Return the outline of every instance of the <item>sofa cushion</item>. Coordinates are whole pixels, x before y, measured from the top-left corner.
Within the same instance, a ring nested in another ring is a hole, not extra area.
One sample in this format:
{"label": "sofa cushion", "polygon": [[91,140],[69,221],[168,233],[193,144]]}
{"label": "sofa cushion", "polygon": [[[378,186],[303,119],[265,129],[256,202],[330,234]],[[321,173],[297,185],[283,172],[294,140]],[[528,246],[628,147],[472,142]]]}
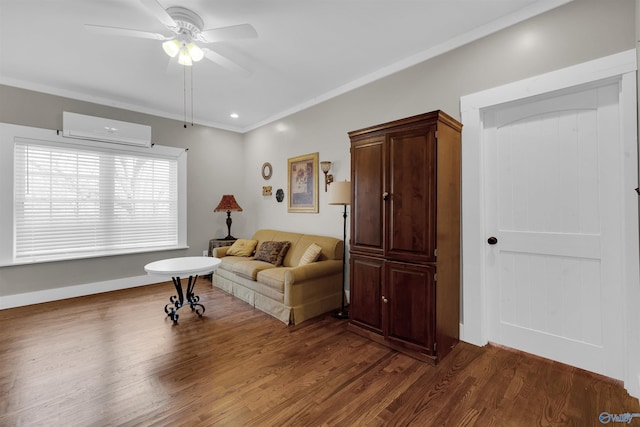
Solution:
{"label": "sofa cushion", "polygon": [[273,264],[267,262],[256,260],[249,260],[245,259],[244,261],[233,263],[232,271],[236,274],[247,279],[255,281],[257,276],[259,272],[266,269],[270,269],[274,268]]}
{"label": "sofa cushion", "polygon": [[272,264],[276,266],[276,267],[281,265],[288,250],[291,244],[290,242],[286,241],[264,241],[260,246],[256,252],[254,258],[255,260],[264,261]]}
{"label": "sofa cushion", "polygon": [[226,255],[231,256],[237,256],[248,257],[252,255],[258,242],[257,240],[237,239],[227,250]]}
{"label": "sofa cushion", "polygon": [[225,256],[221,258],[221,263],[219,267],[221,269],[233,272],[235,264],[246,261],[251,260],[251,258],[234,256]]}
{"label": "sofa cushion", "polygon": [[322,247],[314,243],[312,243],[306,250],[302,256],[298,264],[300,266],[306,265],[315,262],[319,257],[322,251]]}
{"label": "sofa cushion", "polygon": [[263,270],[258,273],[257,277],[257,281],[262,284],[272,289],[276,290],[280,292],[284,292],[284,281],[285,272],[290,269],[287,267],[277,267]]}
{"label": "sofa cushion", "polygon": [[333,237],[313,235],[301,235],[294,247],[289,250],[288,256],[290,264],[284,264],[290,266],[298,266],[300,260],[309,246],[314,243],[323,248],[318,260],[319,261],[330,259],[342,260],[344,246],[342,240]]}

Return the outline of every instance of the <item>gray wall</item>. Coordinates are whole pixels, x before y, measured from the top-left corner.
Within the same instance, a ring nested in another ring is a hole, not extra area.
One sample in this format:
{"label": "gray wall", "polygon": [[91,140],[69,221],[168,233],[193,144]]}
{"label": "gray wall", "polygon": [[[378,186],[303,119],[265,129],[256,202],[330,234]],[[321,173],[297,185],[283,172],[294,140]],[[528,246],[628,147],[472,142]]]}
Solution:
{"label": "gray wall", "polygon": [[[283,176],[272,179],[286,190],[286,158],[319,150],[321,160],[336,161],[334,172],[337,181],[349,179],[349,141],[346,132],[381,123],[430,111],[440,109],[459,119],[460,115],[459,101],[461,96],[623,51],[635,48],[635,6],[633,0],[602,1],[598,0],[576,0],[571,3],[380,80],[245,134],[246,150],[245,163],[249,169],[256,169],[268,158],[272,163],[276,172],[282,171]],[[326,199],[321,191],[320,214],[313,217],[286,213],[286,206],[277,206],[269,201],[253,198],[253,209],[262,213],[257,222],[260,227],[303,229],[313,227],[338,236],[342,234],[340,207],[326,206]],[[247,192],[263,184],[259,174],[249,174],[247,178]]]}
{"label": "gray wall", "polygon": [[[608,55],[635,48],[635,0],[576,0],[571,3],[420,64],[243,135],[199,126],[185,131],[180,122],[8,87],[0,86],[0,122],[5,122],[52,129],[60,128],[63,110],[71,111],[152,125],[155,143],[189,148],[188,240],[191,250],[115,257],[27,266],[0,268],[0,296],[144,274],[142,267],[146,262],[164,257],[201,253],[209,238],[227,235],[223,214],[213,214],[212,210],[222,193],[233,192],[245,212],[233,214],[233,235],[247,236],[257,229],[267,227],[342,237],[342,211],[340,207],[327,205],[326,194],[321,187],[319,214],[287,213],[287,202],[275,202],[275,190],[282,187],[286,193],[287,158],[318,151],[321,159],[334,162],[333,174],[336,180],[349,179],[349,147],[347,132],[370,125],[438,109],[460,118],[459,101],[461,96]],[[260,172],[265,160],[273,164],[273,177],[268,182],[262,179]],[[274,197],[261,196],[262,185],[272,185]],[[241,164],[245,173],[237,172]]]}
{"label": "gray wall", "polygon": [[[143,267],[146,263],[163,258],[190,255],[201,255],[203,250],[207,248],[209,237],[226,237],[225,213],[212,213],[223,193],[240,194],[244,192],[244,181],[229,179],[229,176],[238,176],[237,167],[244,157],[243,138],[241,134],[200,126],[184,128],[181,122],[60,97],[0,85],[0,122],[49,129],[62,129],[62,111],[68,111],[149,125],[152,129],[153,142],[160,145],[188,148],[187,205],[189,250],[182,250],[57,262],[0,268],[0,295],[10,295],[67,286],[78,285],[144,275]],[[245,219],[242,212],[234,213],[233,230],[244,234]],[[240,196],[238,200],[241,205],[243,200]]]}

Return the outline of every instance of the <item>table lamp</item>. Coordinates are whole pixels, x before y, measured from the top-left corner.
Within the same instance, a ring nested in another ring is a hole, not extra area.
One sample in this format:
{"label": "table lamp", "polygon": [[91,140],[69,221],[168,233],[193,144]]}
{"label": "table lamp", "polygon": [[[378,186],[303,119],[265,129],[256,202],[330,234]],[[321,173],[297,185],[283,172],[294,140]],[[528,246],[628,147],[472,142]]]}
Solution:
{"label": "table lamp", "polygon": [[236,240],[230,233],[232,221],[231,216],[231,211],[243,211],[236,201],[233,195],[223,195],[218,205],[214,210],[214,212],[227,211],[227,217],[226,222],[228,230],[228,235],[222,240]]}

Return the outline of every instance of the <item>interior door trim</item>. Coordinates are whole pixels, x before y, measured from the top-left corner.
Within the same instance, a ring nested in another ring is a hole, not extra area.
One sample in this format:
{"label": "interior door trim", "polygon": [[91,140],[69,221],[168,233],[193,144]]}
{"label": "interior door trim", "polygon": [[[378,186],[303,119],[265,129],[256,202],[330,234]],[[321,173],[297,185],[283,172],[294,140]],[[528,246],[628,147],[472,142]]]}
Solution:
{"label": "interior door trim", "polygon": [[634,355],[640,354],[640,343],[635,336],[640,320],[637,306],[640,302],[640,289],[637,285],[640,281],[637,195],[634,190],[638,185],[637,142],[637,116],[636,103],[637,95],[636,72],[637,68],[636,49],[627,51],[505,85],[461,97],[461,115],[464,125],[462,137],[462,233],[463,237],[462,252],[463,259],[462,274],[462,315],[460,331],[462,340],[480,346],[487,344],[487,292],[484,277],[484,252],[488,246],[485,230],[483,182],[483,110],[506,103],[604,80],[618,79],[620,87],[620,103],[622,122],[622,139],[626,156],[624,174],[625,195],[625,210],[624,235],[628,238],[625,242],[625,262],[623,298],[622,304],[626,341],[624,378],[625,386],[630,394],[640,398],[640,361],[634,360]]}

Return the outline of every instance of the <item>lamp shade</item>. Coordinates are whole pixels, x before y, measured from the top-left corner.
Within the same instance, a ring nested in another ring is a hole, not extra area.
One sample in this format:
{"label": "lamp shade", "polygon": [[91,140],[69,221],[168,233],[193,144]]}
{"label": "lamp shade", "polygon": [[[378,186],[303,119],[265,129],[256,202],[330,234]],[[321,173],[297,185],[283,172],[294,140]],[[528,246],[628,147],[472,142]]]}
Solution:
{"label": "lamp shade", "polygon": [[163,50],[164,48],[165,53],[171,57],[175,57],[178,53],[180,50],[180,43],[177,39],[174,39],[166,41],[162,44]]}
{"label": "lamp shade", "polygon": [[198,46],[191,42],[191,43],[187,44],[187,48],[190,56],[193,61],[197,62],[203,59],[204,55],[204,53]]}
{"label": "lamp shade", "polygon": [[328,204],[335,205],[350,205],[351,199],[351,186],[349,181],[344,181],[340,182],[334,182],[329,185],[328,192]]}
{"label": "lamp shade", "polygon": [[178,55],[178,63],[185,66],[192,66],[192,59],[187,49],[185,48],[181,48]]}
{"label": "lamp shade", "polygon": [[244,210],[238,205],[233,195],[223,195],[218,205],[214,210],[214,212],[229,211],[240,211]]}

